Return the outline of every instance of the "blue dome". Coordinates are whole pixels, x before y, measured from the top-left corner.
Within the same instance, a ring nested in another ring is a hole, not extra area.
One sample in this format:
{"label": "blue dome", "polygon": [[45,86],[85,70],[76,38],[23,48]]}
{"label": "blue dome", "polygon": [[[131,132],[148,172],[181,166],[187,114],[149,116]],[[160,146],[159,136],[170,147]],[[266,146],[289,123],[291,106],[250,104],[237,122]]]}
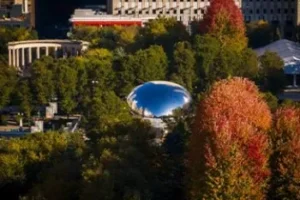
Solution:
{"label": "blue dome", "polygon": [[191,97],[188,91],[183,87],[177,84],[171,82],[163,81],[151,81],[136,87],[127,97],[127,101],[132,110],[136,113],[143,117],[159,118],[162,117],[170,117],[174,115],[175,110],[180,110],[188,108],[191,101]]}

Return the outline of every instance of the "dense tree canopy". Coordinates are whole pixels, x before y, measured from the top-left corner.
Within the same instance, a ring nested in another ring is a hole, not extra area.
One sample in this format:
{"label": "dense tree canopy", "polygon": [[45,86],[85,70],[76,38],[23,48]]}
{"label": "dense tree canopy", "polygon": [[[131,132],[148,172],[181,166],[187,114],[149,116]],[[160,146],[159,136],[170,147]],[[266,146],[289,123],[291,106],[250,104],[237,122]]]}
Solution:
{"label": "dense tree canopy", "polygon": [[37,102],[37,104],[39,104],[43,105],[47,103],[53,98],[54,98],[54,87],[53,76],[54,78],[53,69],[53,59],[50,57],[44,57],[43,59],[39,60],[37,60],[33,63],[31,72],[31,76],[32,84],[36,87],[32,87],[33,93]]}
{"label": "dense tree canopy", "polygon": [[242,52],[237,52],[230,47],[224,48],[220,47],[222,45],[218,39],[208,34],[203,35],[197,35],[194,40],[194,46],[197,63],[197,69],[198,77],[201,77],[200,83],[202,84],[202,87],[206,85],[211,85],[214,81],[234,76],[241,76],[251,78],[257,77],[259,72],[257,56],[253,50],[246,48],[241,51]]}
{"label": "dense tree canopy", "polygon": [[140,28],[136,26],[124,27],[118,27],[120,26],[112,27],[108,27],[102,28],[83,26],[79,26],[75,28],[74,29],[71,36],[72,40],[73,39],[89,41],[91,43],[91,47],[106,48],[112,50],[120,47],[124,48],[129,51],[133,51],[137,48],[135,44],[138,39],[139,33]]}
{"label": "dense tree canopy", "polygon": [[16,86],[17,80],[17,72],[13,69],[8,67],[7,65],[0,63],[0,108],[2,108],[7,105],[10,101],[10,96],[14,89],[15,84]]}
{"label": "dense tree canopy", "polygon": [[274,127],[270,134],[272,143],[272,155],[270,161],[272,172],[271,184],[269,194],[269,199],[299,199],[300,197],[299,191],[300,163],[300,157],[299,153],[300,145],[300,129],[299,124],[300,116],[300,112],[299,108],[289,107],[284,107],[277,110],[274,116]]}
{"label": "dense tree canopy", "polygon": [[[43,57],[34,61],[30,67],[31,77],[18,76],[18,72],[7,66],[7,41],[37,38],[34,31],[23,29],[0,28],[0,119],[10,118],[1,110],[7,106],[15,106],[19,112],[23,112],[26,123],[36,118],[36,109],[56,99],[59,109],[59,115],[71,116],[78,113],[82,116],[79,126],[80,133],[72,134],[57,132],[32,134],[19,138],[0,139],[0,193],[9,199],[77,200],[82,199],[131,200],[238,199],[265,199],[268,186],[270,199],[298,199],[298,168],[299,157],[293,153],[298,152],[297,133],[298,108],[282,108],[275,113],[273,127],[271,127],[271,114],[265,100],[273,112],[280,106],[275,95],[284,85],[283,62],[276,53],[268,52],[258,58],[254,50],[247,48],[247,40],[242,14],[232,0],[213,0],[202,22],[194,21],[198,29],[191,34],[182,23],[173,18],[160,17],[147,23],[142,27],[88,27],[78,26],[73,29],[69,38],[90,41],[90,49],[79,56],[59,58]],[[146,120],[141,120],[132,115],[126,101],[126,97],[133,88],[148,81],[163,80],[172,81],[180,84],[190,91],[194,99],[187,113],[163,120],[166,124],[168,133],[162,144],[155,143],[155,131]],[[269,38],[269,27],[265,24],[247,24],[247,31],[250,45],[256,45],[258,37]],[[231,78],[237,76],[255,80],[264,93],[260,93],[254,83],[244,78]],[[270,172],[272,176],[268,183]]]}
{"label": "dense tree canopy", "polygon": [[6,54],[7,52],[7,43],[9,42],[16,41],[29,40],[33,39],[37,39],[37,33],[34,31],[23,28],[12,28],[0,27],[0,54]]}
{"label": "dense tree canopy", "polygon": [[153,188],[158,182],[159,177],[156,176],[157,170],[159,166],[159,147],[151,145],[150,141],[153,137],[151,130],[148,124],[137,121],[133,121],[122,125],[120,124],[115,127],[102,136],[97,145],[97,150],[90,158],[84,166],[83,176],[84,180],[84,187],[81,199],[98,199],[100,194],[102,199],[112,200],[125,199],[123,200],[136,199],[153,199]]}
{"label": "dense tree canopy", "polygon": [[267,180],[269,173],[269,169],[267,168],[268,156],[267,152],[268,148],[268,138],[266,132],[270,127],[271,123],[271,115],[268,106],[262,99],[259,94],[258,89],[253,83],[245,79],[239,78],[233,78],[215,83],[199,105],[195,118],[195,122],[189,145],[189,160],[188,165],[189,171],[190,199],[226,199],[232,197],[239,199],[263,199]]}
{"label": "dense tree canopy", "polygon": [[258,48],[264,46],[281,38],[278,29],[267,22],[262,20],[257,20],[259,21],[254,21],[246,24],[247,31],[247,35],[249,40],[249,46],[253,48]]}
{"label": "dense tree canopy", "polygon": [[247,46],[247,39],[245,36],[245,27],[243,17],[241,11],[236,4],[234,0],[212,0],[208,8],[206,13],[204,14],[202,22],[200,24],[200,32],[207,33],[218,39],[218,41],[222,43],[222,47],[234,46],[238,52],[242,50]]}
{"label": "dense tree canopy", "polygon": [[119,80],[119,84],[123,89],[120,94],[129,94],[130,90],[135,86],[151,80],[165,80],[167,74],[168,60],[166,54],[161,46],[154,45],[146,49],[137,51],[136,53],[125,58],[124,62],[122,63],[121,68],[118,74],[120,78]]}
{"label": "dense tree canopy", "polygon": [[[40,182],[45,182],[47,181],[47,177],[51,179],[46,172],[48,170],[54,170],[55,166],[58,167],[59,160],[62,159],[72,160],[72,154],[74,155],[73,160],[80,155],[85,145],[82,139],[82,135],[71,135],[54,133],[41,134],[43,133],[33,134],[21,139],[0,140],[0,188],[1,194],[9,199],[14,199],[20,195],[27,195],[33,184]],[[62,181],[65,177],[65,181],[61,188],[54,186],[59,182],[47,182],[51,188],[57,187],[62,195],[64,190],[69,187],[68,177],[64,175],[59,177]],[[53,195],[55,194],[45,191],[47,190],[38,190],[36,194],[39,196],[45,196],[42,194]],[[76,181],[76,176],[70,178],[74,181]],[[75,166],[74,164],[69,170]],[[54,197],[49,199],[55,199]]]}
{"label": "dense tree canopy", "polygon": [[273,52],[266,51],[259,59],[260,65],[260,80],[263,85],[265,90],[270,91],[276,94],[278,92],[285,86],[285,76],[283,71],[284,63],[277,53]]}
{"label": "dense tree canopy", "polygon": [[175,45],[175,46],[173,58],[174,58],[173,65],[171,69],[171,75],[170,79],[175,82],[182,85],[183,86],[188,90],[192,92],[194,88],[192,88],[196,85],[197,81],[196,64],[195,56],[190,44],[187,42],[180,42]]}

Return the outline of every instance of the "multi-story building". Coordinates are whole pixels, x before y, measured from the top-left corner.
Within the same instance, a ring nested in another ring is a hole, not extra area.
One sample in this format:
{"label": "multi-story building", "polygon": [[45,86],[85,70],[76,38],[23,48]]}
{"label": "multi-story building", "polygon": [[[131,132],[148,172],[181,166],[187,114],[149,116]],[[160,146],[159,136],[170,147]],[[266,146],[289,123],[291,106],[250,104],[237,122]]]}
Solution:
{"label": "multi-story building", "polygon": [[[210,4],[210,0],[107,0],[107,7],[105,13],[101,13],[92,9],[79,9],[75,10],[74,14],[70,20],[74,25],[93,25],[97,26],[116,25],[141,25],[145,22],[151,19],[157,18],[158,16],[173,17],[187,25],[192,21],[202,19],[205,12],[207,8]],[[235,0],[239,8],[241,5],[241,0]]]}
{"label": "multi-story building", "polygon": [[270,23],[277,26],[286,37],[291,37],[292,31],[291,27],[299,25],[300,21],[300,0],[243,0],[242,5],[242,11],[247,22],[251,21],[262,20],[268,21]]}
{"label": "multi-story building", "polygon": [[34,0],[0,0],[0,26],[6,26],[27,27],[34,27],[34,11],[35,9],[34,4]]}
{"label": "multi-story building", "polygon": [[17,0],[0,0],[0,8],[1,8],[10,6],[16,3],[14,2]]}
{"label": "multi-story building", "polygon": [[22,5],[22,12],[25,13],[29,13],[31,6],[31,0],[0,0],[0,8],[5,8],[9,9],[10,8],[14,5]]}
{"label": "multi-story building", "polygon": [[[158,15],[169,17],[175,17],[178,21],[182,21],[186,26],[191,21],[202,18],[205,11],[210,4],[210,0],[107,0],[107,8],[108,14],[125,16],[123,15],[129,15],[137,17],[147,17],[160,16]],[[237,5],[240,7],[241,5],[241,0],[235,0]]]}

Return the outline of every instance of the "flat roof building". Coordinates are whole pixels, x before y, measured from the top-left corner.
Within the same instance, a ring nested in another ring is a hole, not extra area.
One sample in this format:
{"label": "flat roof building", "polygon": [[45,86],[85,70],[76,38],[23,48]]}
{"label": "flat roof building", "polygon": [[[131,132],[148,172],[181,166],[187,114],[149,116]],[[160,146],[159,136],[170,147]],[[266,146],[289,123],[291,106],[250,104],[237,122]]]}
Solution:
{"label": "flat roof building", "polygon": [[[108,14],[117,15],[122,15],[120,16],[128,15],[136,17],[156,17],[160,15],[168,17],[175,17],[178,21],[182,21],[186,26],[190,22],[197,19],[202,19],[205,12],[207,8],[210,4],[210,0],[107,0],[107,10]],[[241,7],[241,0],[235,0],[238,7]]]}
{"label": "flat roof building", "polygon": [[[207,8],[210,4],[210,0],[107,0],[107,6],[105,10],[98,10],[94,8],[76,9],[70,20],[74,25],[89,25],[100,26],[123,25],[137,25],[141,26],[150,19],[154,19],[158,17],[158,16],[173,17],[180,21],[185,25],[189,25],[191,21],[202,19],[205,12]],[[241,0],[235,0],[238,7],[241,7]]]}

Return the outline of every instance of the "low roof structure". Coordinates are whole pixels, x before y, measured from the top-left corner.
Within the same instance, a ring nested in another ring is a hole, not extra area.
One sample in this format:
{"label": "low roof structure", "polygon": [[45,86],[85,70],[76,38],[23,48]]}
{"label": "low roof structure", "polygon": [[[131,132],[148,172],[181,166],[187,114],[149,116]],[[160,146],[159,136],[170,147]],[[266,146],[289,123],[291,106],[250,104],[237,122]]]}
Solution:
{"label": "low roof structure", "polygon": [[124,15],[125,16],[108,14],[100,9],[91,7],[93,8],[89,8],[77,9],[74,12],[74,13],[69,20],[72,24],[74,26],[82,26],[80,25],[89,26],[97,26],[101,27],[106,26],[131,26],[135,25],[138,26],[142,26],[147,22],[152,19],[156,19],[156,15],[145,17],[136,16]]}
{"label": "low roof structure", "polygon": [[255,50],[258,56],[264,55],[263,54],[267,51],[276,52],[281,57],[284,62],[284,70],[285,74],[300,74],[300,44],[289,40],[283,39],[276,41],[266,46],[256,49]]}

